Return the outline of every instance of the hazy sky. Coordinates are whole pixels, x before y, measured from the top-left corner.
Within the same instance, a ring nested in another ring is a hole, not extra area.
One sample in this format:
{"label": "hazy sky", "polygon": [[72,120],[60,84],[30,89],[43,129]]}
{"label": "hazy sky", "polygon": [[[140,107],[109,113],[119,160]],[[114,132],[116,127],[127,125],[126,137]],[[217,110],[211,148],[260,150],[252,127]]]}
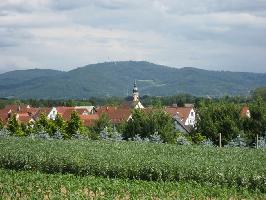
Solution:
{"label": "hazy sky", "polygon": [[67,70],[88,64],[107,61],[128,60],[143,60],[175,67],[195,67],[216,70],[246,71],[257,72],[266,72],[266,0],[126,0],[0,0],[0,73],[16,69],[37,68],[49,68]]}

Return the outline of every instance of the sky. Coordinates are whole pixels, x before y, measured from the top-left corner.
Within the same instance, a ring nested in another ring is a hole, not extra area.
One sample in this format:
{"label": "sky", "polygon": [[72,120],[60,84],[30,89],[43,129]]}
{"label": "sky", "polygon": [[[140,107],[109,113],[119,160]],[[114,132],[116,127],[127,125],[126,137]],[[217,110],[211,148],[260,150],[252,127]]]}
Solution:
{"label": "sky", "polygon": [[220,70],[258,72],[266,73],[266,0],[137,0],[11,0],[0,0],[0,73],[18,69],[41,68],[57,69],[67,71],[77,67],[100,62],[134,60],[138,61],[142,60],[173,67],[194,67],[212,70]]}

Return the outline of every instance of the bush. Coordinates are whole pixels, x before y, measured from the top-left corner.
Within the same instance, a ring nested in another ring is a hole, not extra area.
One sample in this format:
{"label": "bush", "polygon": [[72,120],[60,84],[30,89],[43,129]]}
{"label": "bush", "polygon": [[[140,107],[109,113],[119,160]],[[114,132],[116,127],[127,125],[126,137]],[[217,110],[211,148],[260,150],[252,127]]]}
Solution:
{"label": "bush", "polygon": [[186,137],[182,136],[181,136],[177,138],[176,143],[178,145],[191,145],[191,143]]}
{"label": "bush", "polygon": [[64,139],[64,135],[58,130],[51,136],[52,139],[56,139],[60,140]]}
{"label": "bush", "polygon": [[0,131],[0,138],[5,138],[10,136],[11,135],[10,130],[9,132],[6,128],[2,128]]}
{"label": "bush", "polygon": [[158,133],[159,132],[155,132],[154,134],[150,136],[150,142],[155,143],[163,143],[163,141]]}
{"label": "bush", "polygon": [[258,147],[261,148],[266,148],[266,137],[261,137],[260,139],[259,137],[258,143]]}
{"label": "bush", "polygon": [[208,138],[208,139],[205,140],[200,143],[200,145],[210,147],[215,147],[215,146],[212,141]]}
{"label": "bush", "polygon": [[246,147],[247,145],[245,141],[245,139],[241,138],[240,135],[238,137],[232,140],[228,143],[229,144],[225,146],[227,147]]}

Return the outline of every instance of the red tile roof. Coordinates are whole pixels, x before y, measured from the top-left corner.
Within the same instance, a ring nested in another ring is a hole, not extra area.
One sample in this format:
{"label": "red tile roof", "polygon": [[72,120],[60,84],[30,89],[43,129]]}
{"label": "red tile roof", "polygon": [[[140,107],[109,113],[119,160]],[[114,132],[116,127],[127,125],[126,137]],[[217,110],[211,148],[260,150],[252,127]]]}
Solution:
{"label": "red tile roof", "polygon": [[34,119],[30,116],[28,115],[20,115],[19,113],[18,120],[17,118],[18,122],[23,123],[28,123],[32,120]]}
{"label": "red tile roof", "polygon": [[188,118],[190,113],[193,108],[189,107],[166,107],[165,110],[168,113],[173,117],[176,115],[178,115],[181,120],[185,122],[187,118]]}
{"label": "red tile roof", "polygon": [[99,115],[97,114],[92,114],[88,115],[80,115],[80,118],[85,126],[90,126],[94,125],[95,121],[99,119]]}
{"label": "red tile roof", "polygon": [[123,122],[128,120],[131,114],[131,109],[122,107],[106,106],[102,106],[104,107],[101,107],[96,110],[98,115],[100,116],[102,113],[106,113],[108,117],[111,121],[111,122],[115,124]]}

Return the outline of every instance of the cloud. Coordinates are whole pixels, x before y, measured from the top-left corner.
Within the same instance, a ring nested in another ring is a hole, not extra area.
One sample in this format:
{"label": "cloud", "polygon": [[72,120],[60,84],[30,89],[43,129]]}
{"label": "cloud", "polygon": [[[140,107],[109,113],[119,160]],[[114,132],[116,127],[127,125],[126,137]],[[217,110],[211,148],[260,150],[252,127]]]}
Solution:
{"label": "cloud", "polygon": [[16,69],[37,67],[46,68],[58,68],[62,70],[68,70],[72,68],[90,63],[114,60],[145,60],[177,67],[188,66],[219,70],[248,71],[266,72],[265,64],[266,60],[266,0],[234,0],[230,1],[210,0],[191,0],[183,1],[161,0],[138,0],[134,1],[120,0],[56,0],[7,0],[0,2],[0,71],[7,71],[11,69]]}

